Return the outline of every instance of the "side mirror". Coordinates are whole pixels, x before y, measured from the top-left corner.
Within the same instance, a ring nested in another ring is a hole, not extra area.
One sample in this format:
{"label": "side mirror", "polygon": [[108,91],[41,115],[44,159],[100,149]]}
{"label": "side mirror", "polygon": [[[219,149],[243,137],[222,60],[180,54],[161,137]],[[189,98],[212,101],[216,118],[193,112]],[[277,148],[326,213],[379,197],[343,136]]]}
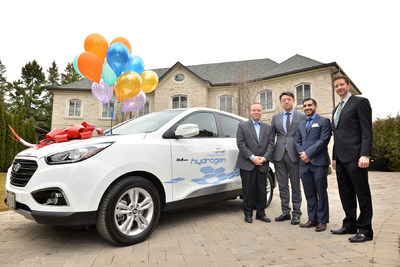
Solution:
{"label": "side mirror", "polygon": [[175,132],[175,136],[178,137],[191,137],[195,136],[199,134],[199,128],[197,124],[183,124],[178,126]]}

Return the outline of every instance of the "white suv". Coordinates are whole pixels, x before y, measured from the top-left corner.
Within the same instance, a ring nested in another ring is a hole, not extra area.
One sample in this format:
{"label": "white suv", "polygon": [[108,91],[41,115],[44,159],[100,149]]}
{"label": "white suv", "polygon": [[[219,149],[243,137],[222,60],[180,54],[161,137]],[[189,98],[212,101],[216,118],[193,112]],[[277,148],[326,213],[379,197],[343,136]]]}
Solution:
{"label": "white suv", "polygon": [[[6,202],[10,208],[30,219],[45,224],[72,226],[96,224],[98,231],[106,240],[119,245],[129,245],[143,241],[150,235],[157,223],[162,210],[180,209],[196,205],[235,198],[242,195],[239,171],[235,166],[238,151],[235,138],[238,124],[244,118],[225,112],[204,108],[166,110],[152,113],[117,125],[110,131],[106,132],[104,136],[53,144],[37,149],[27,149],[17,155],[7,173],[6,188]],[[272,170],[268,175],[266,207],[270,203],[275,182]]]}

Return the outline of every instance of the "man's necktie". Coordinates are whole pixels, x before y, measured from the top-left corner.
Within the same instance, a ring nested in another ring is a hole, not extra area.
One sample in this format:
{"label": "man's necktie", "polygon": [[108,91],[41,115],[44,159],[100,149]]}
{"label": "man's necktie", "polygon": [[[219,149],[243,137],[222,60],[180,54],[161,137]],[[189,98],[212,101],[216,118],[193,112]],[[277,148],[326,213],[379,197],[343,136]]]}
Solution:
{"label": "man's necktie", "polygon": [[310,131],[311,125],[312,118],[307,118],[306,121],[306,130],[308,133],[309,129]]}
{"label": "man's necktie", "polygon": [[339,105],[337,111],[334,122],[335,129],[337,127],[341,111],[342,111],[344,101],[342,100]]}
{"label": "man's necktie", "polygon": [[285,113],[286,117],[286,133],[288,133],[290,128],[290,113],[288,112]]}

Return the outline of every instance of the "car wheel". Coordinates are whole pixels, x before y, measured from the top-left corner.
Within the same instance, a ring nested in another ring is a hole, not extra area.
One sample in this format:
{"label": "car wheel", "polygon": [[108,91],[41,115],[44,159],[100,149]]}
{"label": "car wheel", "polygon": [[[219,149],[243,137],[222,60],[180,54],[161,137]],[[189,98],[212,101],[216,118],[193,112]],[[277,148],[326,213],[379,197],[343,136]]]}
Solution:
{"label": "car wheel", "polygon": [[107,190],[100,204],[96,226],[98,231],[103,238],[112,243],[119,245],[132,245],[144,241],[153,231],[160,217],[160,200],[158,192],[152,183],[141,177],[128,177],[119,181]]}
{"label": "car wheel", "polygon": [[273,196],[273,192],[274,188],[273,184],[273,178],[270,173],[271,172],[268,172],[266,182],[266,193],[267,191],[266,198],[266,206],[264,207],[268,207],[270,204],[272,200]]}
{"label": "car wheel", "polygon": [[[274,190],[273,183],[273,178],[269,172],[267,173],[266,182],[266,201],[265,208],[267,208],[270,204],[272,200],[273,194],[273,188]],[[252,205],[253,209],[256,209],[256,197],[255,189],[253,189],[253,200]]]}

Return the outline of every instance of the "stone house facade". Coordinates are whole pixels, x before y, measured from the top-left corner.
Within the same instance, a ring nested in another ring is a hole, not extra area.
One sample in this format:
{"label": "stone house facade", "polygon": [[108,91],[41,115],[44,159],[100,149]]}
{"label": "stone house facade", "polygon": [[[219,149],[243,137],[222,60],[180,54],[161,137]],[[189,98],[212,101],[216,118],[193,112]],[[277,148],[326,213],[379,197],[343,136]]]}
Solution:
{"label": "stone house facade", "polygon": [[[223,110],[238,114],[239,106],[243,104],[238,100],[240,92],[239,85],[244,84],[249,88],[247,92],[247,102],[260,101],[263,105],[264,112],[262,119],[265,123],[270,123],[273,114],[282,111],[279,100],[279,95],[285,91],[291,91],[296,97],[296,109],[303,113],[301,104],[302,98],[309,97],[316,99],[318,106],[318,114],[330,118],[332,111],[339,101],[332,87],[332,77],[340,73],[345,74],[336,62],[326,64],[300,55],[296,55],[280,63],[275,62],[269,59],[264,59],[186,66],[178,62],[170,68],[157,69],[153,70],[159,75],[159,84],[155,90],[146,94],[146,104],[141,110],[125,114],[125,118],[133,118],[147,113],[165,109],[192,107],[206,107]],[[91,93],[92,82],[85,79],[73,83],[55,88],[49,88],[54,96],[52,119],[52,128],[65,128],[75,124],[79,124],[84,121],[93,123],[98,127],[106,129],[111,127],[109,111],[102,103],[94,98]],[[356,95],[362,94],[352,82],[352,93]]]}

